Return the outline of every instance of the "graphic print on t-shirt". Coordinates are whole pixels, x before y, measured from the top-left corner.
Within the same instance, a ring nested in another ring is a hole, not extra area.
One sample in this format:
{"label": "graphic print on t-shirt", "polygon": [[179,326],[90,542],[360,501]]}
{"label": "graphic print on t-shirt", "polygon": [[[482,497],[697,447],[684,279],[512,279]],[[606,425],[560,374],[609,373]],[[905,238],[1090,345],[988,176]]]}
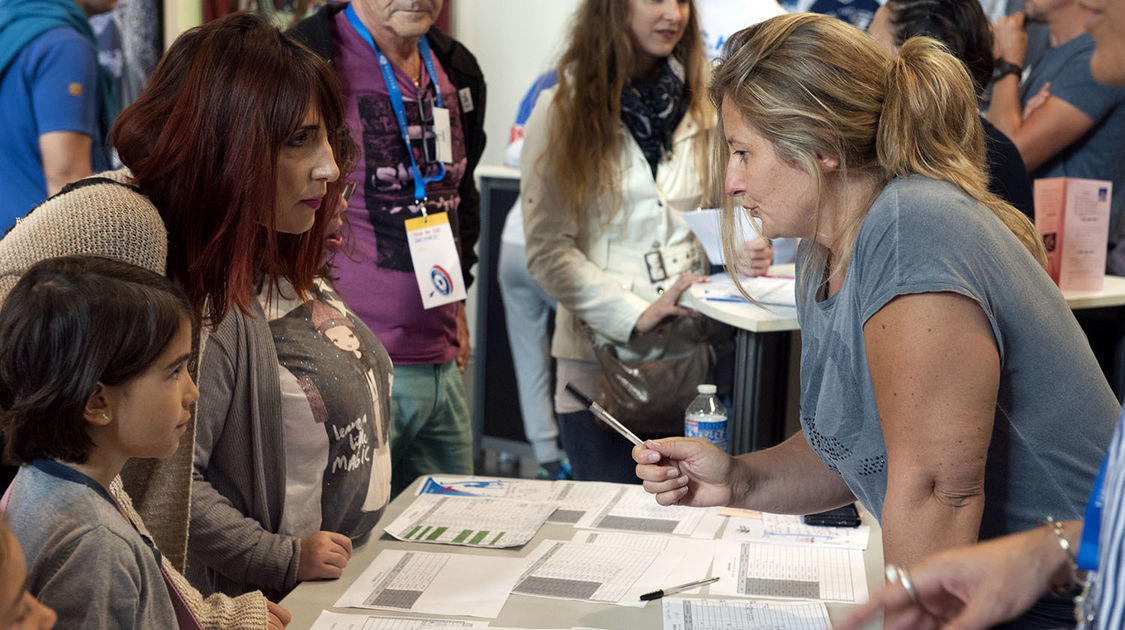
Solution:
{"label": "graphic print on t-shirt", "polygon": [[327,433],[328,449],[323,472],[320,529],[348,534],[369,529],[389,499],[389,446],[390,418],[383,408],[389,399],[392,368],[379,342],[367,328],[353,316],[335,294],[319,284],[310,301],[293,307],[282,316],[269,322],[280,364],[296,378],[308,401],[312,426],[308,429]]}
{"label": "graphic print on t-shirt", "polygon": [[[358,107],[361,123],[365,178],[363,189],[365,206],[376,235],[377,264],[380,268],[409,272],[413,270],[404,225],[406,220],[421,215],[421,207],[415,200],[415,189],[412,169],[390,99],[384,93],[358,96]],[[459,217],[456,212],[461,199],[456,188],[467,167],[463,132],[459,124],[451,127],[454,162],[446,165],[444,178],[426,184],[426,212],[449,212],[453,234],[459,234]],[[436,149],[431,145],[428,152],[423,146],[423,130],[432,139],[432,121],[423,126],[418,102],[404,93],[404,105],[412,154],[423,176],[432,178],[441,172],[441,164],[436,161]],[[454,91],[443,95],[443,105],[450,108],[451,120],[459,116],[459,105]],[[428,109],[431,97],[423,99]],[[423,90],[432,92],[432,87],[427,85]],[[427,161],[427,152],[432,159]]]}

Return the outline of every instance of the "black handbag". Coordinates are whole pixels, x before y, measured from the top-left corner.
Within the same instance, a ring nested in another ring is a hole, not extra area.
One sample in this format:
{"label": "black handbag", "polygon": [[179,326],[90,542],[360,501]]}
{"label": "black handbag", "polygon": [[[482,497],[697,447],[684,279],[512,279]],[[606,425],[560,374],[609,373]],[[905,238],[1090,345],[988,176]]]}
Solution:
{"label": "black handbag", "polygon": [[697,384],[711,382],[716,353],[711,344],[703,334],[689,354],[674,358],[663,358],[634,362],[620,360],[614,346],[594,343],[594,350],[599,369],[596,402],[632,431],[640,434],[683,435],[685,410],[697,394]]}

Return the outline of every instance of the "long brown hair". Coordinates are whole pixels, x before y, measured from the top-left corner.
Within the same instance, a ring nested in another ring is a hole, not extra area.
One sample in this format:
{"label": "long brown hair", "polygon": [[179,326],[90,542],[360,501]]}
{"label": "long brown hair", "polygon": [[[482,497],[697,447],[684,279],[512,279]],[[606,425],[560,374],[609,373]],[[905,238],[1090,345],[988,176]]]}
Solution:
{"label": "long brown hair", "polygon": [[288,280],[303,299],[321,262],[328,216],[333,216],[345,182],[343,178],[331,183],[311,230],[299,235],[280,235],[273,229],[279,155],[283,145],[301,125],[310,108],[318,109],[335,156],[348,139],[337,77],[324,60],[253,13],[240,11],[186,32],[175,41],[159,63],[148,86],[135,103],[121,113],[113,130],[113,141],[124,164],[130,168],[136,184],[156,205],[169,232],[168,273],[180,284],[197,310],[216,326],[233,305],[248,313],[256,275],[264,273],[272,289],[281,277]]}
{"label": "long brown hair", "polygon": [[[630,0],[586,0],[577,10],[571,26],[568,44],[558,64],[558,88],[554,98],[555,114],[549,128],[550,142],[544,157],[568,206],[579,220],[583,220],[588,196],[609,193],[616,209],[621,175],[619,162],[624,140],[621,123],[621,95],[634,63],[636,52],[630,28]],[[689,0],[690,12],[684,34],[671,54],[684,65],[686,95],[689,100],[688,114],[704,128],[713,128],[713,111],[706,99],[706,68],[695,3]],[[702,134],[695,150],[702,186],[706,181],[707,134]]]}
{"label": "long brown hair", "polygon": [[[906,40],[895,59],[889,59],[870,37],[842,21],[815,14],[793,14],[776,17],[738,32],[729,40],[713,75],[709,97],[718,108],[727,97],[741,115],[769,140],[779,156],[800,166],[811,175],[818,190],[824,190],[818,155],[838,158],[840,177],[865,175],[883,180],[915,174],[952,183],[993,212],[1011,230],[1042,265],[1045,261],[1043,244],[1026,216],[988,191],[983,130],[977,110],[976,92],[964,65],[935,40],[919,37]],[[863,218],[862,214],[843,227],[838,244],[843,254],[833,263],[833,274],[846,266]],[[731,261],[736,239],[733,210],[727,202],[723,214],[724,250]],[[823,270],[829,252],[815,241],[808,269]],[[715,134],[716,156],[729,154],[722,130]],[[716,178],[723,179],[725,160],[716,163]],[[818,210],[816,224],[818,232],[825,221]]]}

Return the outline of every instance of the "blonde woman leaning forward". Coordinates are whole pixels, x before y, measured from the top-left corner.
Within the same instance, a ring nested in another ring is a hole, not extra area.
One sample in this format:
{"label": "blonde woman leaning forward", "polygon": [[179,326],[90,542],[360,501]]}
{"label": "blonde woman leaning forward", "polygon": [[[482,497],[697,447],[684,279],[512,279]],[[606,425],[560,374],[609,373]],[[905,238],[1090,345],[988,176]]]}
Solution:
{"label": "blonde woman leaning forward", "polygon": [[[1103,481],[1093,493],[1083,521],[1072,521],[1043,527],[979,544],[934,554],[908,568],[913,594],[898,583],[875,595],[869,603],[838,629],[853,630],[885,606],[900,622],[894,628],[944,628],[960,630],[980,630],[1018,615],[1046,590],[1078,581],[1087,581],[1087,593],[1078,612],[1083,629],[1113,629],[1125,627],[1125,509],[1125,424],[1120,421],[1105,460]],[[1125,0],[1082,0],[1081,4],[1095,12],[1087,27],[1097,43],[1089,65],[1096,81],[1112,85],[1125,85]],[[1075,568],[1086,571],[1086,575],[1075,574]]]}
{"label": "blonde woman leaning forward", "polygon": [[[688,354],[693,348],[694,311],[675,305],[678,298],[705,270],[701,249],[679,214],[700,207],[709,133],[714,124],[714,111],[707,102],[705,68],[695,9],[691,0],[585,0],[577,10],[567,48],[559,63],[559,86],[542,94],[525,128],[525,139],[520,162],[528,267],[533,277],[559,305],[551,352],[558,360],[555,406],[561,434],[577,480],[635,481],[628,441],[597,426],[593,416],[561,388],[568,382],[587,392],[595,391],[598,372],[588,335],[577,322],[585,321],[601,341],[609,341],[625,361]],[[653,332],[666,319],[669,325]]]}
{"label": "blonde woman leaning forward", "polygon": [[[805,238],[798,255],[798,306],[802,329],[801,402],[802,432],[772,449],[731,458],[699,440],[668,438],[634,448],[638,475],[661,504],[730,504],[781,513],[813,513],[857,499],[881,521],[886,561],[908,565],[930,552],[1035,527],[1044,517],[1078,518],[1120,409],[1064,299],[1042,269],[1043,247],[1025,217],[987,191],[983,138],[972,84],[962,65],[930,39],[905,41],[896,59],[889,59],[868,36],[837,20],[804,14],[779,17],[737,33],[728,43],[709,92],[721,112],[720,136],[726,149],[726,190],[762,222],[765,235]],[[1043,599],[1015,623],[1021,628],[1058,627],[1072,619],[1069,602]]]}

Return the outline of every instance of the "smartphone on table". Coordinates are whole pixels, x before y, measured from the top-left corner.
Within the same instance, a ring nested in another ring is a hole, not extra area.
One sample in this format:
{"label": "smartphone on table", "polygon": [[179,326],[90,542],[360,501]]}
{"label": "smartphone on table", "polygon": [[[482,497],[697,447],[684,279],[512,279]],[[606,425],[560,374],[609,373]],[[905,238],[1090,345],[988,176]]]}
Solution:
{"label": "smartphone on table", "polygon": [[862,523],[857,509],[854,503],[823,512],[803,516],[802,520],[806,525],[821,526],[846,527],[857,527]]}

